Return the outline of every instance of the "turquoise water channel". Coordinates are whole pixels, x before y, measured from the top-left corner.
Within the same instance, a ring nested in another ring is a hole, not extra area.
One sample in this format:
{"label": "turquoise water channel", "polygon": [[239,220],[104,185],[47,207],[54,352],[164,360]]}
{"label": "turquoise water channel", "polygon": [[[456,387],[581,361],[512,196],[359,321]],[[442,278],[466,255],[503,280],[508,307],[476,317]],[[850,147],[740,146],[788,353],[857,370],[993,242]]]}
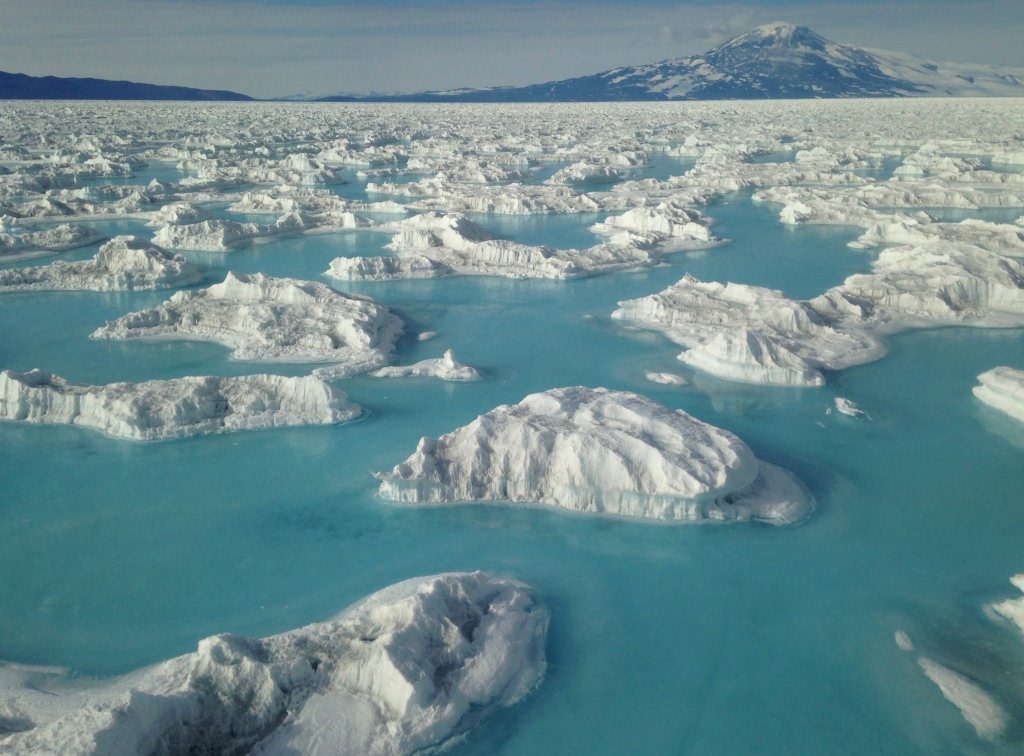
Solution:
{"label": "turquoise water channel", "polygon": [[[700,376],[674,360],[679,350],[660,336],[628,330],[609,318],[618,300],[654,293],[689,272],[699,278],[767,285],[806,298],[869,266],[872,254],[845,248],[857,229],[781,226],[774,210],[734,194],[707,208],[727,246],[671,257],[663,267],[563,283],[467,278],[334,286],[375,297],[408,321],[396,360],[406,364],[453,348],[459,359],[486,371],[483,383],[448,384],[428,379],[347,379],[340,384],[370,415],[352,425],[246,433],[154,444],[132,444],[74,428],[0,426],[0,659],[69,667],[82,676],[111,676],[193,649],[200,638],[222,631],[259,637],[323,619],[372,591],[410,576],[480,568],[521,578],[537,588],[552,611],[548,674],[528,701],[491,719],[454,749],[453,754],[938,753],[980,748],[973,730],[892,640],[901,628],[931,657],[984,679],[994,666],[1024,672],[1020,638],[982,616],[983,604],[1012,595],[1007,577],[1024,569],[1024,431],[971,398],[975,375],[999,364],[1024,368],[1024,330],[946,329],[897,335],[885,360],[830,376],[827,388],[799,390],[744,386]],[[818,501],[814,515],[800,526],[656,526],[500,506],[405,509],[377,499],[372,471],[390,469],[413,451],[421,435],[439,435],[533,391],[578,384],[636,391],[740,434],[761,457],[796,472]],[[302,374],[309,367],[234,363],[214,344],[91,342],[88,333],[109,319],[167,298],[161,294],[21,294],[0,296],[0,368],[41,368],[84,383],[266,371]],[[332,235],[287,238],[205,258],[216,281],[229,269],[317,279],[334,255],[374,253],[387,237]],[[563,247],[576,246],[593,217],[493,218],[496,234]],[[837,394],[854,400],[872,415],[867,422],[825,413]],[[1014,721],[1003,749],[1020,750],[1023,698],[1014,699],[1006,695]],[[666,387],[647,382],[645,371],[673,371],[691,378],[688,387]],[[420,343],[415,334],[429,330],[438,338]]]}

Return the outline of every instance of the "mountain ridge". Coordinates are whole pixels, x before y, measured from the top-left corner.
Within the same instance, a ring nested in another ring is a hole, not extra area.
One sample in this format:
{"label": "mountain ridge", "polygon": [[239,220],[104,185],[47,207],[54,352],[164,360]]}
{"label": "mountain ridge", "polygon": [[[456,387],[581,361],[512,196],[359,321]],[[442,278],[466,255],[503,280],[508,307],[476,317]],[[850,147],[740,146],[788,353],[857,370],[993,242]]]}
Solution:
{"label": "mountain ridge", "polygon": [[595,74],[522,86],[455,89],[399,95],[373,96],[344,95],[323,97],[316,101],[495,102],[634,101],[927,96],[1024,96],[1024,69],[972,64],[937,62],[901,53],[862,48],[830,41],[807,27],[782,22],[761,25],[705,52],[644,65],[619,67]]}
{"label": "mountain ridge", "polygon": [[0,71],[0,99],[33,99],[56,100],[71,99],[92,100],[96,99],[111,100],[177,100],[200,101],[250,101],[255,99],[247,95],[227,90],[215,90],[169,85],[158,85],[127,81],[90,78],[48,76],[38,77],[25,74]]}

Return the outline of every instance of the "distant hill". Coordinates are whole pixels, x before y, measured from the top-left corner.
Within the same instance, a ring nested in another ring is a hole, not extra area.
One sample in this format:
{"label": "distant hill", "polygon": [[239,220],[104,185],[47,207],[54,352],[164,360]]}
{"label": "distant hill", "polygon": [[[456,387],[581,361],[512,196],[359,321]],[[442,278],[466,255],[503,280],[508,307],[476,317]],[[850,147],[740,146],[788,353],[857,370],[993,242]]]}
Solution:
{"label": "distant hill", "polygon": [[978,64],[935,62],[900,53],[860,48],[829,41],[806,27],[779,22],[758,27],[700,55],[672,59],[648,65],[618,68],[588,76],[517,87],[502,87],[425,92],[406,95],[354,97],[350,95],[320,98],[320,101],[345,101],[500,102],[636,101],[929,96],[1024,96],[1024,70]]}
{"label": "distant hill", "polygon": [[89,78],[38,77],[0,71],[0,99],[38,99],[181,100],[204,101],[248,101],[254,99],[246,95],[230,91],[201,89]]}

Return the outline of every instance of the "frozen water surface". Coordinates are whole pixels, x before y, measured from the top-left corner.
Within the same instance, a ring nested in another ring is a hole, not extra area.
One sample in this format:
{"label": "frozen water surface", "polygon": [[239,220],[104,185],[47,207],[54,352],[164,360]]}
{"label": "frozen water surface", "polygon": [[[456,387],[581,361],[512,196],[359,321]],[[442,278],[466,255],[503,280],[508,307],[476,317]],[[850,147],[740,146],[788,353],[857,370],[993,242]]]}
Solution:
{"label": "frozen water surface", "polygon": [[[288,232],[210,252],[182,251],[204,278],[184,291],[201,291],[235,272],[315,282],[371,298],[405,323],[390,362],[405,367],[453,353],[484,376],[475,383],[359,375],[333,381],[364,413],[359,422],[136,444],[71,427],[0,423],[0,660],[66,668],[87,684],[194,651],[199,640],[225,631],[257,639],[305,627],[376,591],[415,576],[479,569],[529,583],[550,616],[545,679],[525,700],[466,730],[453,754],[752,752],[849,753],[1020,752],[1024,725],[1024,637],[1015,623],[1008,577],[1022,573],[1024,433],[1019,422],[972,396],[978,377],[996,368],[1024,369],[1020,267],[1024,253],[1024,175],[988,158],[1020,152],[1012,137],[1024,114],[1018,100],[924,101],[533,106],[155,105],[18,103],[4,107],[0,233],[16,239],[66,222],[150,241],[163,225],[197,217],[163,207],[184,202],[210,217],[266,224],[293,212]],[[655,525],[508,505],[414,508],[380,499],[372,471],[390,470],[407,458],[423,436],[438,438],[501,406],[566,385],[632,392],[737,435],[757,458],[793,473],[814,497],[814,513],[798,526]],[[688,274],[702,281],[776,288],[792,301],[812,301],[831,289],[829,322],[881,337],[889,352],[873,363],[822,372],[824,385],[805,389],[725,381],[679,362],[679,343],[611,317],[619,303],[664,291]],[[224,344],[188,341],[101,341],[88,335],[108,321],[162,305],[170,292],[14,292],[0,297],[0,368],[25,373],[36,367],[78,384],[138,383],[191,376],[308,375],[316,365],[235,361]],[[525,246],[577,251],[612,241],[656,264],[569,280],[483,276],[348,283],[323,276],[334,258],[389,256],[396,222],[426,212],[463,213],[493,236]],[[589,230],[637,207],[699,210],[721,246],[675,251],[669,237],[635,229],[614,241]],[[10,708],[10,675],[0,685],[0,732],[32,724]],[[91,259],[98,243],[3,268]],[[580,177],[617,174],[606,183],[549,181],[571,165]],[[869,412],[858,422],[834,410],[837,396]],[[97,113],[109,114],[121,134],[96,133]],[[839,300],[855,293],[875,309],[865,315]],[[12,149],[16,134],[33,135],[25,153]],[[880,314],[905,330],[874,328]]]}

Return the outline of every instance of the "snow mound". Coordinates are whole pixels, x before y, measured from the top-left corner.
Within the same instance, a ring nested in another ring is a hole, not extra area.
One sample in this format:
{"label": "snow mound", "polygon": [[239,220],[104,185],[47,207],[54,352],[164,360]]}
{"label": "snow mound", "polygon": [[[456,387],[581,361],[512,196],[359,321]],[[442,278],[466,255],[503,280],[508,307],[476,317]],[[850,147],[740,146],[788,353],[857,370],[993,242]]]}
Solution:
{"label": "snow mound", "polygon": [[370,373],[371,376],[387,378],[404,377],[435,377],[446,381],[461,382],[478,381],[483,377],[477,369],[457,361],[452,350],[448,349],[441,358],[426,359],[407,366],[395,366],[382,368]]}
{"label": "snow mound", "polygon": [[579,387],[556,389],[528,396],[518,404],[499,406],[465,426],[437,439],[422,437],[415,453],[389,473],[379,473],[381,497],[416,504],[486,501],[545,504],[575,511],[660,521],[759,520],[783,525],[802,519],[812,507],[800,485],[784,471],[758,461],[748,447],[735,435],[632,393]]}
{"label": "snow mound", "polygon": [[347,401],[346,395],[318,378],[253,375],[237,377],[187,377],[138,383],[117,383],[95,386],[71,383],[60,377],[38,369],[25,373],[0,371],[0,420],[41,424],[71,425],[96,430],[113,437],[139,441],[152,441],[199,435],[300,425],[339,423],[354,419],[362,412],[358,406]]}
{"label": "snow mound", "polygon": [[1000,366],[979,375],[977,380],[982,384],[972,389],[974,395],[983,402],[1008,415],[1024,423],[1024,370],[1019,370],[1008,367]]}
{"label": "snow mound", "polygon": [[316,362],[336,364],[335,374],[342,375],[368,371],[386,364],[403,323],[386,308],[365,297],[343,294],[323,284],[300,280],[229,272],[223,282],[200,290],[178,292],[156,308],[130,313],[96,330],[91,337],[109,339],[190,339],[216,342],[231,348],[233,359],[270,362]]}
{"label": "snow mound", "polygon": [[166,288],[190,285],[202,279],[200,269],[179,255],[172,255],[134,236],[118,236],[103,245],[93,259],[77,262],[58,261],[46,266],[0,270],[0,291],[57,290],[121,291]]}
{"label": "snow mound", "polygon": [[0,689],[0,702],[18,713],[19,732],[8,735],[3,745],[24,754],[187,753],[287,753],[358,756],[408,754],[436,746],[465,731],[493,711],[517,703],[539,683],[546,669],[544,645],[549,615],[526,584],[477,572],[444,574],[401,582],[372,595],[329,620],[258,640],[224,633],[201,640],[196,651],[92,688],[71,687],[55,674],[20,672],[21,686]]}

